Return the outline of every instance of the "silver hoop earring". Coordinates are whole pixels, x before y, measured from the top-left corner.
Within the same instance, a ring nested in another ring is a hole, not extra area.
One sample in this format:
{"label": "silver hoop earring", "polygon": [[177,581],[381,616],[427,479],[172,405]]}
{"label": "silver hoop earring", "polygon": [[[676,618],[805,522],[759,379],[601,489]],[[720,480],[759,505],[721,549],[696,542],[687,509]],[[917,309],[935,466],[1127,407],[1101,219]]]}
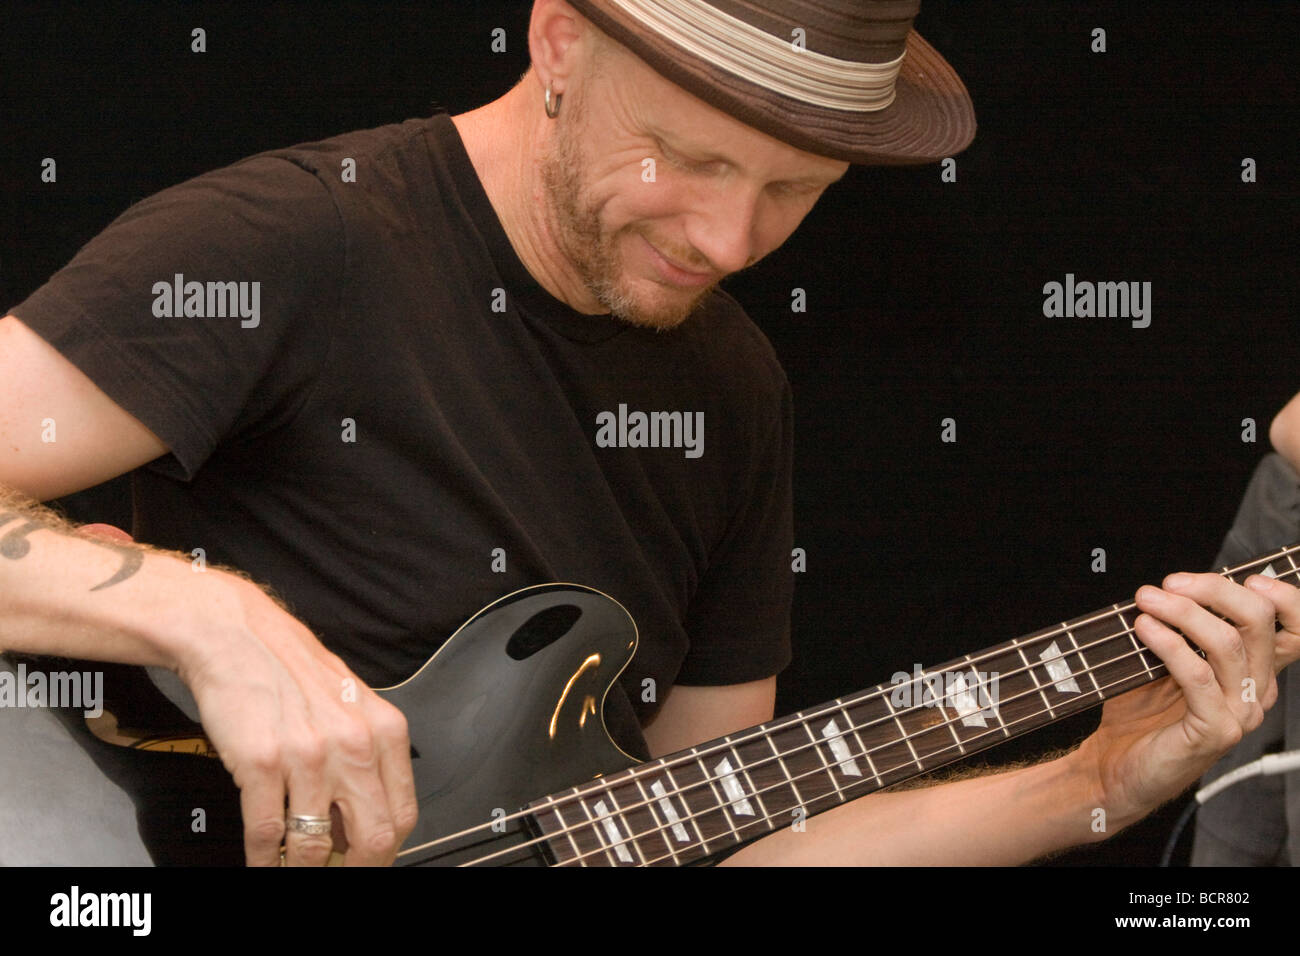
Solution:
{"label": "silver hoop earring", "polygon": [[562,94],[552,94],[551,84],[548,82],[545,92],[544,99],[545,112],[548,118],[555,119],[558,115]]}

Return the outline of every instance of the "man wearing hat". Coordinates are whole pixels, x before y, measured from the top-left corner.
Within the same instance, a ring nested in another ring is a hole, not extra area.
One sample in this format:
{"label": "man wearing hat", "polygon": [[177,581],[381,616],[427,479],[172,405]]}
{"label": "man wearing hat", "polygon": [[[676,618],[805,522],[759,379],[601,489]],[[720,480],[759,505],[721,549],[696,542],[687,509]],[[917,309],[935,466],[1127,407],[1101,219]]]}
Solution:
{"label": "man wearing hat", "polygon": [[[178,672],[239,791],[233,835],[169,825],[166,814],[145,814],[153,858],[279,862],[320,865],[344,835],[350,863],[391,863],[416,814],[405,722],[368,689],[408,677],[468,615],[503,593],[547,580],[579,581],[618,597],[638,623],[642,644],[604,706],[610,732],[631,754],[660,755],[772,718],[776,675],[789,661],[792,412],[789,384],[768,342],[717,282],[777,249],[849,163],[931,163],[966,148],[975,130],[970,97],[950,66],[911,28],[919,3],[836,0],[535,0],[528,37],[533,66],[513,89],[485,106],[268,152],[163,191],[128,210],[0,325],[0,406],[8,409],[0,484],[45,501],[134,469],[135,535],[160,551],[48,533],[52,520],[13,500],[0,527],[14,545],[0,564],[0,590],[27,610],[0,626],[0,646],[33,653],[111,659]],[[1281,582],[1259,593],[1210,574],[1139,591],[1137,632],[1174,677],[1107,703],[1101,728],[1070,755],[1012,772],[858,800],[752,843],[729,859],[741,863],[1013,863],[1109,835],[1178,793],[1261,719],[1277,694],[1273,668],[1300,655],[1300,594]],[[83,424],[42,447],[31,424],[47,418]],[[209,307],[228,288],[238,289],[239,314]],[[1207,653],[1208,665],[1156,618],[1189,634]],[[636,421],[677,421],[650,441]],[[238,574],[273,587],[294,615]],[[193,548],[205,549],[208,573],[192,574]],[[1262,689],[1249,703],[1235,690],[1248,678]],[[136,788],[141,804],[164,798],[146,782]],[[1288,627],[1273,654],[1276,616]]]}

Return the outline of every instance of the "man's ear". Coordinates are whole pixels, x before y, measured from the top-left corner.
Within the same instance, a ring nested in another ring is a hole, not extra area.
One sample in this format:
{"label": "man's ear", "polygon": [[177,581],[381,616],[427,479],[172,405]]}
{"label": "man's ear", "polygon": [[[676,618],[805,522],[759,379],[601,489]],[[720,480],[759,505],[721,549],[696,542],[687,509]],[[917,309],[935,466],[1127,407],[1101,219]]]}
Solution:
{"label": "man's ear", "polygon": [[549,80],[553,82],[555,92],[562,95],[576,70],[578,52],[572,48],[573,41],[580,37],[583,29],[591,27],[578,12],[562,0],[535,0],[531,17],[528,36],[531,64],[542,89]]}
{"label": "man's ear", "polygon": [[1296,471],[1300,473],[1300,393],[1297,393],[1275,417],[1270,425],[1269,438],[1273,448],[1289,462]]}

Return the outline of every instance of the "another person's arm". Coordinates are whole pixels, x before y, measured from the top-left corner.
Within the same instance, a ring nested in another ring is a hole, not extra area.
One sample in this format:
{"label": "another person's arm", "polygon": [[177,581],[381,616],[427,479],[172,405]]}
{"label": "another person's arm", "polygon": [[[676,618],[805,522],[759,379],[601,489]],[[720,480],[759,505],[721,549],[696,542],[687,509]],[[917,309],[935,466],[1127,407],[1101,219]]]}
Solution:
{"label": "another person's arm", "polygon": [[1277,415],[1271,423],[1269,435],[1270,441],[1274,448],[1300,474],[1300,393],[1297,393]]}

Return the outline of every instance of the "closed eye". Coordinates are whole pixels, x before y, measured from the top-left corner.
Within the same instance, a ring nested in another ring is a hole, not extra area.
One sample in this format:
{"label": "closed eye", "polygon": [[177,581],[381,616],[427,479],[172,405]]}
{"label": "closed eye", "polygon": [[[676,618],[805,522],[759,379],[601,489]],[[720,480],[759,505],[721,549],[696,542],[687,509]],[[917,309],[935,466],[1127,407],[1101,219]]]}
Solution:
{"label": "closed eye", "polygon": [[714,164],[705,162],[693,161],[678,157],[669,157],[670,164],[689,172],[696,172],[700,173],[707,172]]}
{"label": "closed eye", "polygon": [[668,149],[662,142],[657,140],[659,151],[670,165],[691,172],[704,172],[717,163],[691,160]]}
{"label": "closed eye", "polygon": [[768,187],[781,196],[798,197],[809,197],[817,195],[822,188],[811,184],[792,182],[774,182]]}
{"label": "closed eye", "polygon": [[[717,160],[704,161],[689,159],[669,149],[662,140],[655,139],[659,152],[670,165],[689,173],[706,174],[728,165],[725,161]],[[783,198],[816,198],[825,187],[820,184],[795,181],[778,181],[768,184],[769,191]]]}

